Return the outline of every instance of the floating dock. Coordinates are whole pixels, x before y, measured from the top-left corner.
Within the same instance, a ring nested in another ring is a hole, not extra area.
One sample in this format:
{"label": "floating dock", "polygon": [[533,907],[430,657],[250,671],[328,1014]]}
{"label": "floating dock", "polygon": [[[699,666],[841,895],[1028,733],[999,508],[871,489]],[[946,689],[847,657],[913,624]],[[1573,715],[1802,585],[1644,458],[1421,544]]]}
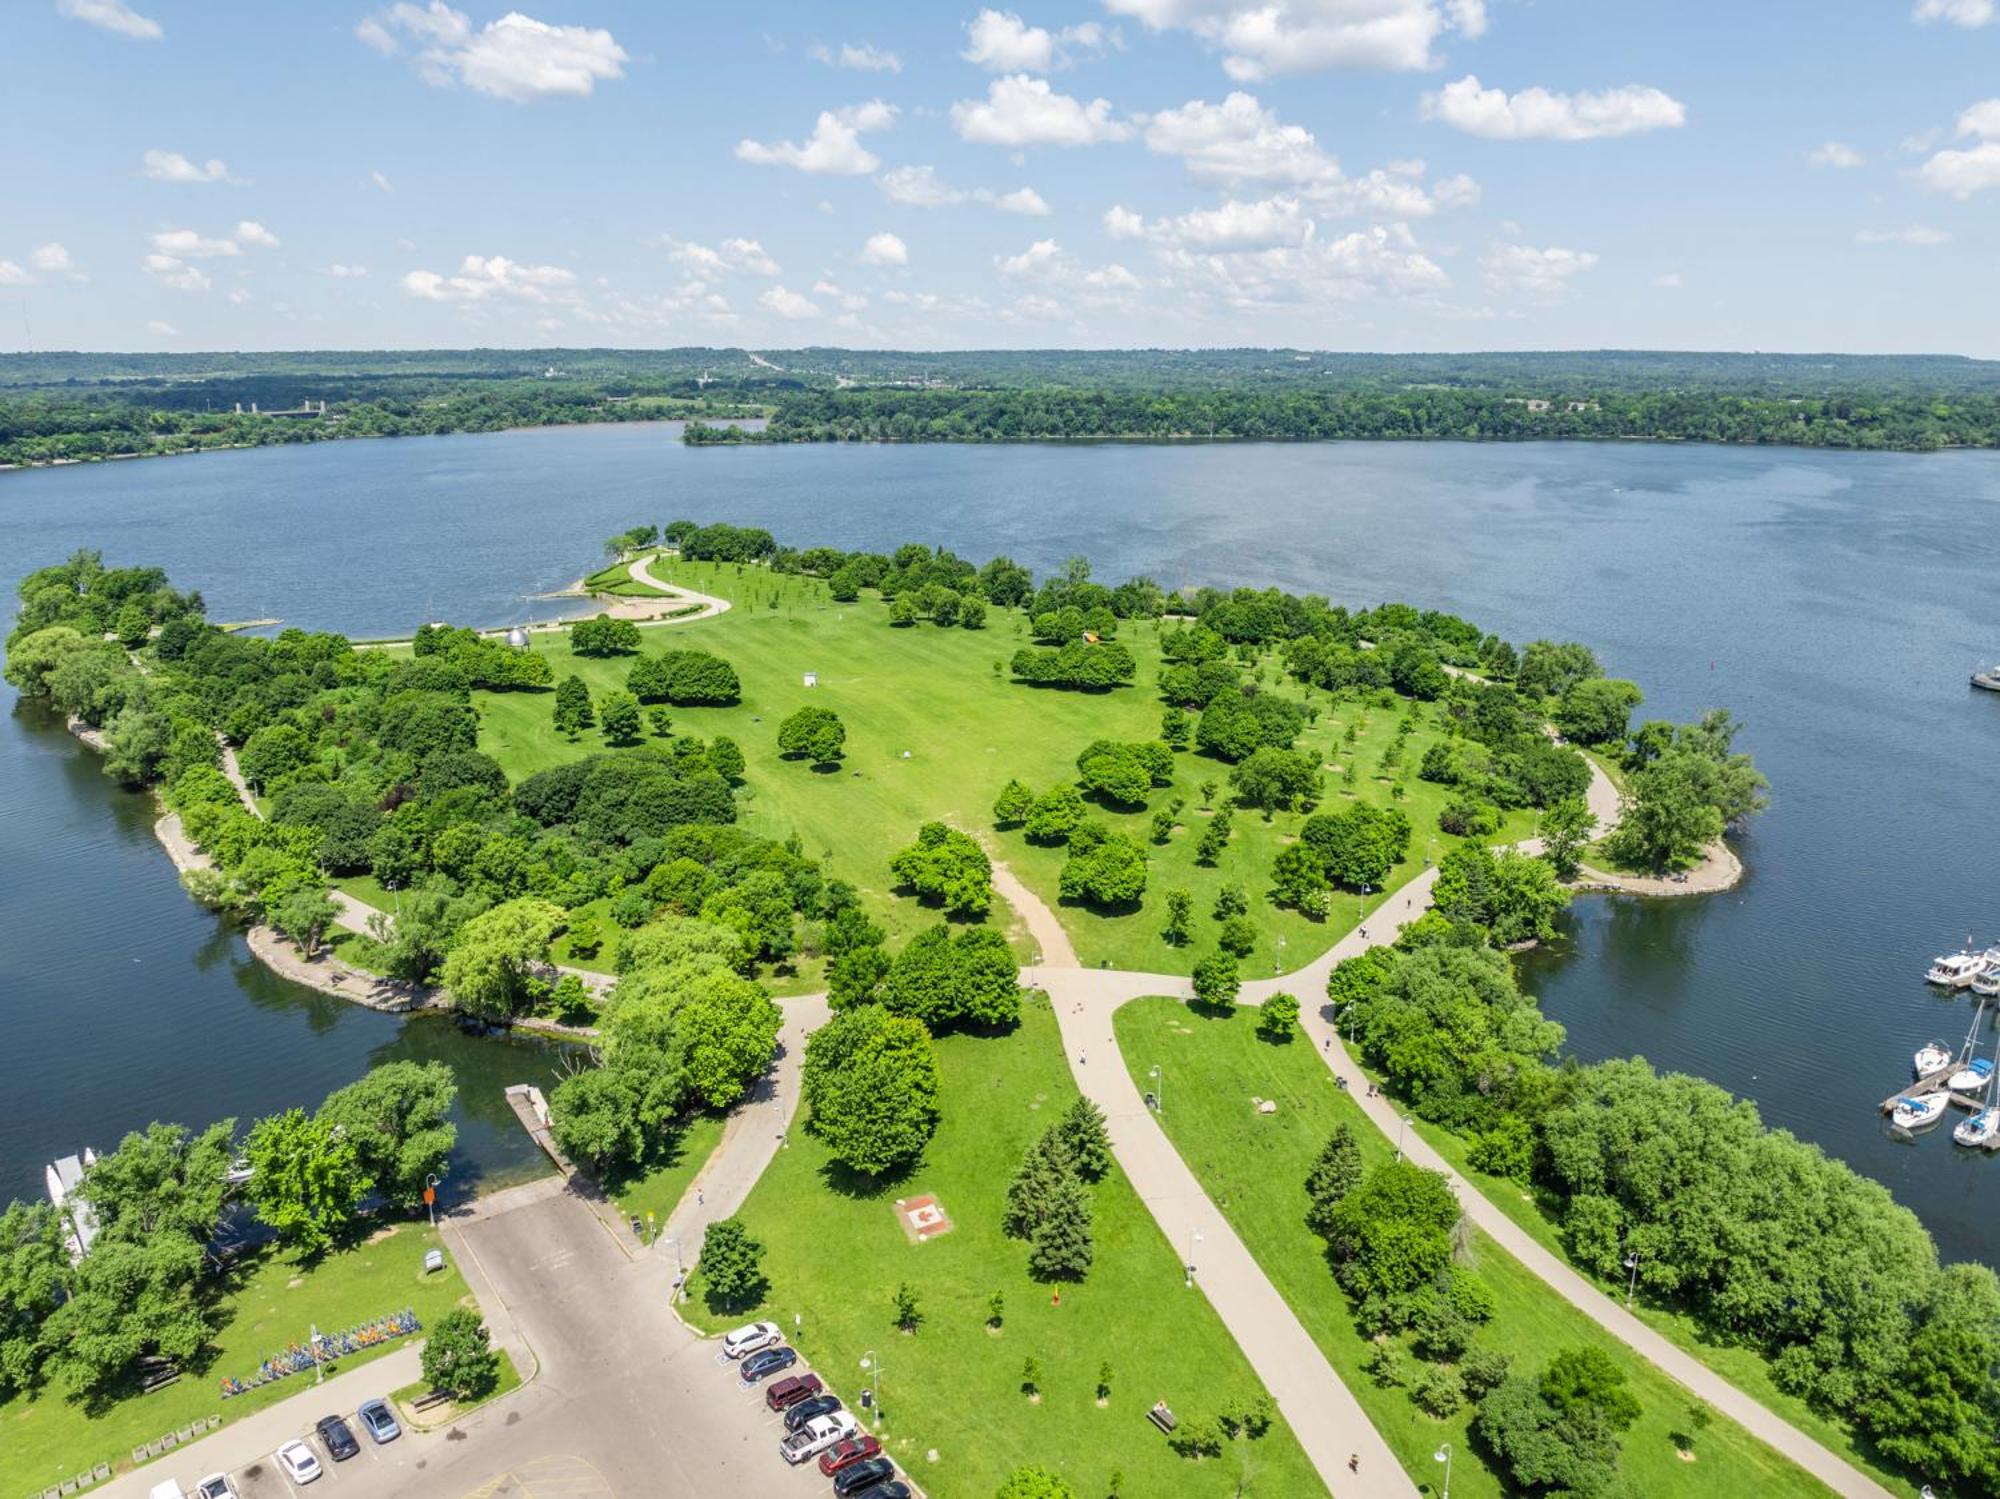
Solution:
{"label": "floating dock", "polygon": [[[1988,1107],[1984,1100],[1976,1096],[1950,1091],[1945,1086],[1946,1081],[1959,1064],[1896,1091],[1880,1104],[1880,1113],[1890,1115],[1899,1101],[1907,1097],[1918,1097],[1944,1092],[1948,1093],[1951,1104],[1976,1114]],[[1984,1143],[1983,1148],[1989,1150],[2000,1149],[2000,1135]]]}

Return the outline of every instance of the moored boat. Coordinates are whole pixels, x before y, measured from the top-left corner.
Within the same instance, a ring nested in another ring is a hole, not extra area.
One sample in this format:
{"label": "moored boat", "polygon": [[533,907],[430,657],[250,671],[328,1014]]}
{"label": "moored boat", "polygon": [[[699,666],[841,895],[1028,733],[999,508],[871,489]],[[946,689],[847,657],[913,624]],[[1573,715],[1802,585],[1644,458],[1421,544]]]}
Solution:
{"label": "moored boat", "polygon": [[1986,690],[2000,692],[2000,666],[1982,668],[1971,674],[1971,685]]}
{"label": "moored boat", "polygon": [[2000,1136],[2000,1109],[1990,1105],[1970,1118],[1959,1123],[1952,1134],[1956,1143],[1970,1147],[1986,1147]]}
{"label": "moored boat", "polygon": [[1923,1078],[1951,1067],[1954,1059],[1953,1053],[1940,1041],[1933,1040],[1917,1050],[1913,1058],[1913,1068],[1917,1077]]}
{"label": "moored boat", "polygon": [[1913,1131],[1934,1125],[1942,1118],[1950,1102],[1949,1095],[1941,1091],[1922,1095],[1907,1095],[1898,1099],[1892,1111],[1892,1122],[1905,1130]]}
{"label": "moored boat", "polygon": [[1934,959],[1926,974],[1927,981],[1947,988],[1958,989],[1970,986],[1986,969],[1986,961],[1983,955],[1969,951],[1941,956]]}
{"label": "moored boat", "polygon": [[1975,1058],[1953,1073],[1946,1081],[1947,1089],[1954,1092],[1967,1093],[1983,1092],[1993,1075],[1995,1065],[1991,1059]]}

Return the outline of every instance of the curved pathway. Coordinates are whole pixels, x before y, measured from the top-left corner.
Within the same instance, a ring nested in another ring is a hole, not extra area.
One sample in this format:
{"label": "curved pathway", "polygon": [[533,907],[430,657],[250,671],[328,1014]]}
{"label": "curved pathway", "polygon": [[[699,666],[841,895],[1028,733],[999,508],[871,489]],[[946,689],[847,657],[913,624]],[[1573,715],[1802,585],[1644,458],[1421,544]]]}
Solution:
{"label": "curved pathway", "polygon": [[[1184,1246],[1189,1228],[1203,1235],[1204,1286],[1337,1494],[1345,1460],[1329,1476],[1306,1426],[1278,1389],[1303,1367],[1314,1367],[1313,1380],[1328,1385],[1385,1456],[1384,1468],[1401,1473],[1331,1369],[1199,1187],[1140,1098],[1116,1046],[1111,1017],[1120,1005],[1142,996],[1192,997],[1191,982],[1184,977],[1081,968],[1054,912],[1004,867],[996,863],[994,885],[1019,911],[1042,947],[1043,965],[1023,970],[1023,981],[1051,994],[1079,1086],[1108,1113],[1117,1154],[1171,1239]],[[1312,962],[1289,974],[1243,984],[1240,1002],[1255,1005],[1281,991],[1302,997],[1301,1024],[1367,1117],[1413,1161],[1448,1177],[1466,1217],[1564,1299],[1653,1365],[1841,1496],[1890,1499],[1890,1491],[1655,1331],[1528,1234],[1419,1136],[1404,1129],[1397,1105],[1385,1095],[1368,1096],[1364,1075],[1345,1050],[1324,997],[1327,978],[1337,962],[1394,940],[1401,927],[1430,908],[1437,871],[1433,865],[1387,896],[1366,921]],[[1594,762],[1589,804],[1605,827],[1616,820],[1617,792]],[[1294,1330],[1310,1347],[1313,1364],[1285,1346]],[[1333,1444],[1359,1453],[1358,1438],[1342,1435]],[[1349,1492],[1390,1492],[1377,1482]],[[1282,1316],[1273,1320],[1266,1298],[1277,1300]],[[1364,1451],[1363,1474],[1373,1477]],[[1095,1051],[1108,1066],[1088,1060]]]}
{"label": "curved pathway", "polygon": [[659,622],[670,624],[682,624],[713,617],[729,610],[732,606],[730,600],[697,592],[682,585],[660,579],[650,571],[650,564],[658,559],[658,553],[632,560],[628,570],[636,580],[667,595],[665,602],[672,607],[688,602],[697,602],[703,606],[698,610]]}
{"label": "curved pathway", "polygon": [[1003,864],[995,864],[994,887],[1018,910],[1042,949],[1042,965],[1023,971],[1023,980],[1049,993],[1078,1089],[1104,1112],[1116,1160],[1145,1204],[1263,1383],[1330,1492],[1338,1496],[1417,1496],[1418,1490],[1338,1375],[1189,1170],[1140,1096],[1120,1057],[1111,1022],[1116,1008],[1130,998],[1129,981],[1143,976],[1079,969],[1072,946],[1053,913]]}

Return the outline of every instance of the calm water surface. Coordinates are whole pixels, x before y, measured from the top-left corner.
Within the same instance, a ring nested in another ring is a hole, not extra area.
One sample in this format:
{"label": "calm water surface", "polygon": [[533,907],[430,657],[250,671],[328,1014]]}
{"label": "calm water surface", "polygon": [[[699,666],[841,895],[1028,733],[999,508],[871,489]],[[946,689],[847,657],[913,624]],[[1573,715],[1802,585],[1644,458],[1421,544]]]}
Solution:
{"label": "calm water surface", "polygon": [[[1735,893],[1681,902],[1580,900],[1568,945],[1526,961],[1529,982],[1586,1059],[1637,1052],[1757,1099],[1766,1115],[1888,1183],[1956,1257],[2000,1255],[2000,1160],[1956,1150],[1942,1129],[1913,1144],[1892,1140],[1874,1112],[1922,1040],[1963,1036],[1971,1005],[1927,993],[1920,974],[1931,953],[2000,933],[2000,808],[1990,774],[2000,751],[2000,698],[1967,691],[1968,668],[1999,653],[2000,455],[1880,456],[1656,446],[1327,445],[683,449],[668,425],[345,443],[0,475],[0,586],[80,545],[164,566],[220,619],[271,615],[360,635],[406,630],[427,617],[496,625],[551,608],[521,602],[585,571],[603,534],[680,515],[765,525],[786,540],[875,547],[920,538],[980,559],[1004,550],[1041,572],[1080,552],[1113,579],[1144,570],[1164,583],[1275,584],[1362,606],[1397,597],[1462,613],[1514,639],[1580,638],[1649,692],[1648,717],[1733,707],[1774,787],[1772,808],[1740,847],[1751,874]],[[146,827],[145,803],[115,791],[67,736],[18,709],[0,719],[0,1077],[0,1193],[35,1191],[41,1161],[157,1116],[199,1120],[310,1100],[386,1056],[442,1055],[462,1071],[465,1172],[522,1170],[525,1149],[497,1097],[500,1084],[550,1064],[541,1049],[463,1038],[442,1025],[381,1017],[280,983],[251,963],[240,941],[184,900]]]}

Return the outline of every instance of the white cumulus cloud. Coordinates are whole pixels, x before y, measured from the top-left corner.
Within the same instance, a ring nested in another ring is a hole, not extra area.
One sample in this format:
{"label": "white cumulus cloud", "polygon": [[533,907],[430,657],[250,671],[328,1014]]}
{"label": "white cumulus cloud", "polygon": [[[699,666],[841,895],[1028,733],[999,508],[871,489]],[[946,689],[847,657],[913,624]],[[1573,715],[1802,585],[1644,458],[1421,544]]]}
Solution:
{"label": "white cumulus cloud", "polygon": [[74,266],[70,253],[61,242],[51,242],[35,248],[30,257],[30,264],[35,270],[53,273],[74,273]]}
{"label": "white cumulus cloud", "polygon": [[1115,35],[1093,21],[1053,32],[1043,27],[1028,25],[1018,14],[986,8],[967,26],[968,44],[961,54],[965,60],[995,72],[1008,73],[1024,72],[1039,73],[1071,63],[1077,54],[1099,54],[1115,42]]}
{"label": "white cumulus cloud", "polygon": [[951,106],[951,120],[960,137],[970,142],[1012,147],[1047,146],[1071,147],[1128,139],[1133,133],[1131,125],[1112,119],[1110,102],[1100,97],[1087,103],[1055,91],[1046,80],[1019,74],[993,80],[984,101],[962,100]]}
{"label": "white cumulus cloud", "polygon": [[871,235],[864,244],[859,257],[863,263],[878,266],[901,266],[907,264],[908,254],[905,242],[895,234],[884,231]]}
{"label": "white cumulus cloud", "polygon": [[982,201],[990,201],[993,206],[1001,211],[1028,216],[1048,216],[1052,211],[1050,206],[1033,187],[1024,186],[1011,192],[982,195]]}
{"label": "white cumulus cloud", "polygon": [[136,39],[155,40],[163,36],[163,29],[157,22],[136,12],[122,0],[58,0],[57,8],[61,14],[90,24],[110,32]]}
{"label": "white cumulus cloud", "polygon": [[244,220],[238,223],[235,238],[239,244],[263,248],[279,248],[281,241],[261,224],[255,221]]}
{"label": "white cumulus cloud", "polygon": [[1004,193],[981,187],[969,191],[957,188],[943,179],[934,167],[927,165],[909,165],[892,169],[876,178],[877,187],[892,201],[908,206],[925,208],[953,206],[969,202],[987,204],[1001,211],[1029,216],[1047,216],[1051,211],[1049,205],[1033,187],[1026,186]]}
{"label": "white cumulus cloud", "polygon": [[0,259],[0,285],[30,285],[34,283],[34,277],[17,262],[6,259]]}
{"label": "white cumulus cloud", "polygon": [[868,44],[843,43],[837,50],[823,43],[810,48],[810,54],[815,60],[827,65],[857,71],[900,73],[903,67],[901,57],[897,53]]}
{"label": "white cumulus cloud", "polygon": [[368,273],[366,267],[347,263],[333,263],[328,268],[327,274],[336,279],[357,279],[365,277]]}
{"label": "white cumulus cloud", "polygon": [[1949,148],[1935,152],[1916,170],[1919,183],[1927,189],[1963,199],[2000,184],[2000,97],[1978,102],[1962,112],[1956,125],[1959,137],[1978,137],[1978,144],[1965,148]]}
{"label": "white cumulus cloud", "polygon": [[1136,18],[1153,30],[1184,29],[1223,54],[1224,70],[1237,81],[1337,69],[1415,71],[1439,65],[1433,45],[1449,30],[1472,39],[1484,33],[1486,21],[1483,0],[1104,0],[1111,12]]}
{"label": "white cumulus cloud", "polygon": [[572,293],[576,276],[565,268],[548,265],[525,265],[503,256],[466,255],[455,274],[446,275],[424,269],[409,271],[400,281],[405,291],[421,299],[448,302],[476,302],[499,299],[538,303],[564,299]]}
{"label": "white cumulus cloud", "polygon": [[1101,218],[1108,235],[1114,238],[1136,238],[1144,233],[1144,220],[1139,214],[1122,205],[1113,205]]}
{"label": "white cumulus cloud", "polygon": [[222,160],[212,158],[199,165],[181,153],[155,149],[149,149],[143,153],[141,175],[155,181],[179,184],[207,184],[228,180],[228,168]]}
{"label": "white cumulus cloud", "polygon": [[1995,0],[1919,0],[1913,10],[1913,19],[1920,23],[1944,22],[1969,29],[1982,27],[1993,21],[2000,8],[1996,8]]}
{"label": "white cumulus cloud", "polygon": [[1632,84],[1599,92],[1557,93],[1535,86],[1510,95],[1501,89],[1483,87],[1476,75],[1468,75],[1422,100],[1424,117],[1438,120],[1465,132],[1490,139],[1574,141],[1627,135],[1684,125],[1685,105],[1656,88]]}
{"label": "white cumulus cloud", "polygon": [[1808,164],[1816,167],[1847,169],[1857,168],[1865,164],[1865,157],[1858,151],[1842,142],[1829,140],[1807,154]]}
{"label": "white cumulus cloud", "polygon": [[608,30],[576,25],[552,25],[514,11],[476,29],[467,15],[438,0],[423,6],[406,0],[362,21],[355,30],[360,40],[385,55],[399,53],[407,43],[421,77],[435,87],[459,86],[517,103],[552,97],[588,97],[600,82],[621,78],[629,56]]}
{"label": "white cumulus cloud", "polygon": [[755,239],[737,237],[727,238],[714,247],[697,242],[668,237],[661,242],[670,257],[696,275],[710,277],[734,273],[773,277],[780,273],[780,266]]}
{"label": "white cumulus cloud", "polygon": [[1558,247],[1539,248],[1517,243],[1497,243],[1482,256],[1480,263],[1486,285],[1491,291],[1547,297],[1557,296],[1567,290],[1575,278],[1594,267],[1599,259],[1595,253]]}
{"label": "white cumulus cloud", "polygon": [[792,291],[780,285],[767,289],[758,298],[759,304],[779,316],[792,320],[808,319],[821,315],[821,308],[804,294]]}
{"label": "white cumulus cloud", "polygon": [[192,229],[169,229],[154,233],[151,238],[154,249],[159,254],[183,258],[213,258],[238,256],[242,249],[233,238],[204,236]]}
{"label": "white cumulus cloud", "polygon": [[881,161],[861,143],[860,135],[889,129],[899,114],[897,107],[877,99],[838,110],[820,112],[812,136],[802,144],[786,141],[768,144],[746,138],[740,141],[734,152],[739,160],[760,165],[788,166],[810,173],[838,175],[860,175],[874,172]]}
{"label": "white cumulus cloud", "polygon": [[196,292],[208,291],[212,285],[210,278],[197,267],[191,265],[177,256],[168,253],[154,252],[145,256],[142,261],[142,267],[146,273],[167,286],[177,290]]}

